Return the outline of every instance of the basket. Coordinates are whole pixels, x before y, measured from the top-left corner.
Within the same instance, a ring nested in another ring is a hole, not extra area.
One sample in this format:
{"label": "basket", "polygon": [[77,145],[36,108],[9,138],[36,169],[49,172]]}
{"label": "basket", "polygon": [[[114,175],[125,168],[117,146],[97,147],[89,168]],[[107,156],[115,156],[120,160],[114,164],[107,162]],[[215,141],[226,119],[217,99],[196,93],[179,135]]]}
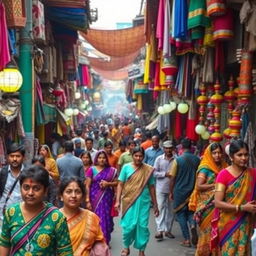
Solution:
{"label": "basket", "polygon": [[25,0],[3,0],[4,5],[5,7],[6,15],[6,19],[8,28],[21,28],[25,27],[26,23],[26,17],[25,4]]}

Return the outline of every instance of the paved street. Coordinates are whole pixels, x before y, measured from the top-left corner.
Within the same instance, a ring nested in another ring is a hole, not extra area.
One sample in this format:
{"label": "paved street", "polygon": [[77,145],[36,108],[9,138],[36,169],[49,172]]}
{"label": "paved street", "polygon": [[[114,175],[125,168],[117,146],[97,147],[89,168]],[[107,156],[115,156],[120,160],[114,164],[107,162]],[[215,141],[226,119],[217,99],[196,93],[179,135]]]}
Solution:
{"label": "paved street", "polygon": [[[176,237],[175,239],[171,239],[167,238],[161,242],[157,242],[154,237],[155,231],[155,221],[153,216],[151,214],[150,223],[150,229],[151,233],[150,240],[146,249],[146,256],[193,256],[195,252],[195,249],[191,248],[185,248],[180,246],[179,243],[182,239],[181,232],[177,222],[174,223],[173,233]],[[112,234],[112,240],[111,244],[112,250],[112,255],[115,256],[119,256],[122,248],[121,231],[121,230],[118,223],[119,222],[119,218],[115,218],[115,229],[113,233]],[[138,251],[133,248],[131,248],[131,252],[130,256],[136,256],[138,255]]]}

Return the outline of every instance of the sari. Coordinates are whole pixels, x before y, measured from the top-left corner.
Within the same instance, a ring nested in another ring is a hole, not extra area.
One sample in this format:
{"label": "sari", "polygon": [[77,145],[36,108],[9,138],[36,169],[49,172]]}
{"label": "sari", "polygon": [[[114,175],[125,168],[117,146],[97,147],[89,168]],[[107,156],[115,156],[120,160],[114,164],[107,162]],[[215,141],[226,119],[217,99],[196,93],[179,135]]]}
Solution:
{"label": "sari", "polygon": [[79,213],[72,217],[67,220],[73,251],[73,256],[89,256],[92,248],[96,242],[101,242],[105,243],[105,239],[100,227],[100,220],[98,216],[94,213],[88,210],[81,209]]}
{"label": "sari", "polygon": [[[214,207],[214,202],[213,202],[215,190],[214,189],[200,192],[197,190],[197,186],[196,184],[194,190],[190,198],[189,205],[189,210],[195,211],[194,218],[198,224],[200,233],[197,245],[197,249],[195,255],[196,256],[207,256],[211,255],[210,245],[211,235],[211,221],[213,217]],[[222,161],[220,166],[217,166],[212,157],[210,147],[211,149],[211,143],[206,149],[197,171],[197,177],[203,174],[203,177],[206,177],[206,184],[214,184],[216,177],[221,170],[228,165],[223,161]]]}
{"label": "sari", "polygon": [[[255,216],[250,213],[242,211],[236,212],[226,212],[215,208],[212,223],[211,245],[212,255],[219,255],[238,256],[251,255],[251,237],[253,233],[255,221]],[[226,186],[226,188],[224,201],[234,205],[242,205],[255,199],[256,193],[256,169],[249,168],[237,177],[235,177],[229,173],[227,169],[222,170],[219,174],[216,180],[216,185]]]}
{"label": "sari", "polygon": [[92,207],[93,212],[97,214],[100,218],[100,225],[107,243],[109,244],[114,225],[113,218],[111,215],[111,211],[113,203],[114,197],[114,189],[111,187],[101,188],[99,183],[103,180],[108,182],[112,182],[115,180],[117,173],[117,169],[110,167],[105,167],[102,171],[98,171],[95,166],[92,166],[87,172],[86,176],[92,179],[90,190],[90,200]]}
{"label": "sari", "polygon": [[65,256],[69,256],[73,255],[67,224],[64,215],[55,207],[54,207],[49,203],[45,203],[45,207],[39,214],[26,223],[21,210],[21,203],[17,203],[8,208],[4,216],[2,231],[0,238],[0,245],[4,247],[10,248],[10,256],[26,256],[39,255],[50,256],[54,255]]}
{"label": "sari", "polygon": [[132,164],[130,163],[125,165],[124,165],[122,169],[118,179],[124,184],[122,194],[122,216],[120,224],[123,230],[123,240],[124,248],[129,248],[130,244],[134,243],[134,248],[144,251],[149,240],[149,232],[148,225],[150,210],[151,199],[149,190],[149,186],[154,184],[153,172],[154,168],[146,164],[144,164],[139,168],[135,170]]}

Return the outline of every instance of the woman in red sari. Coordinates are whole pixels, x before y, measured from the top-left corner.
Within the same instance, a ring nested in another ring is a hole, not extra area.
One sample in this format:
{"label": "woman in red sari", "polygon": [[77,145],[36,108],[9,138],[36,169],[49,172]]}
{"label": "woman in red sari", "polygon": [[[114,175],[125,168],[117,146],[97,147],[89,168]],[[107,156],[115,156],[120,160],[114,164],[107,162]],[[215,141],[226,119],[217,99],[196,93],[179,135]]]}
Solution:
{"label": "woman in red sari", "polygon": [[232,162],[232,164],[218,174],[216,181],[215,202],[215,210],[212,222],[212,230],[211,245],[212,255],[217,255],[240,256],[251,255],[251,238],[255,222],[256,204],[256,169],[250,168],[248,166],[249,156],[248,145],[241,140],[236,140],[230,143],[229,155]]}

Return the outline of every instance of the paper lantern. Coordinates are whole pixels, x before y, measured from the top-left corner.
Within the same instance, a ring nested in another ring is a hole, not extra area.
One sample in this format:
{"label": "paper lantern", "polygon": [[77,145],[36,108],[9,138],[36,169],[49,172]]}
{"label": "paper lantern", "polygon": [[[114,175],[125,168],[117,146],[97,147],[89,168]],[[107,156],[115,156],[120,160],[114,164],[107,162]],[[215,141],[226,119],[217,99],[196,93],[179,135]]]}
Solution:
{"label": "paper lantern", "polygon": [[200,124],[198,124],[195,128],[195,132],[200,135],[204,134],[206,131],[206,127],[204,125]]}
{"label": "paper lantern", "polygon": [[215,133],[211,134],[210,139],[211,141],[216,142],[220,142],[222,139],[222,137],[221,133],[217,132],[213,132]]}
{"label": "paper lantern", "polygon": [[75,99],[80,99],[81,97],[81,93],[79,92],[75,92]]}
{"label": "paper lantern", "polygon": [[10,67],[6,67],[3,71],[0,72],[0,90],[10,93],[15,92],[19,90],[23,82],[23,78],[21,74],[17,68]]}
{"label": "paper lantern", "polygon": [[223,136],[227,139],[231,139],[232,137],[230,135],[231,129],[230,128],[226,128],[223,132]]}
{"label": "paper lantern", "polygon": [[158,112],[160,115],[164,115],[165,113],[163,106],[159,106],[158,108]]}
{"label": "paper lantern", "polygon": [[202,135],[201,133],[201,138],[204,140],[208,140],[210,137],[210,133],[207,131],[205,131]]}
{"label": "paper lantern", "polygon": [[73,114],[73,109],[71,108],[66,108],[64,111],[65,115],[69,117],[71,117]]}
{"label": "paper lantern", "polygon": [[163,107],[165,113],[170,113],[172,110],[172,106],[169,104],[164,104]]}
{"label": "paper lantern", "polygon": [[84,102],[86,106],[89,105],[89,101],[87,100],[84,101]]}
{"label": "paper lantern", "polygon": [[90,105],[87,109],[89,112],[92,111],[92,107]]}
{"label": "paper lantern", "polygon": [[172,111],[176,109],[177,105],[176,102],[172,101],[170,101],[170,106],[171,104]]}
{"label": "paper lantern", "polygon": [[79,106],[80,109],[85,109],[86,107],[86,106],[85,102],[82,102]]}
{"label": "paper lantern", "polygon": [[177,109],[179,113],[184,114],[188,112],[189,108],[188,104],[184,102],[180,103],[179,102]]}
{"label": "paper lantern", "polygon": [[79,109],[75,108],[74,110],[73,108],[73,115],[75,116],[79,114]]}
{"label": "paper lantern", "polygon": [[232,117],[229,121],[230,135],[232,137],[239,137],[240,135],[240,130],[242,126],[242,121],[240,119],[240,115],[241,115],[240,111],[238,111],[234,110],[232,113]]}

